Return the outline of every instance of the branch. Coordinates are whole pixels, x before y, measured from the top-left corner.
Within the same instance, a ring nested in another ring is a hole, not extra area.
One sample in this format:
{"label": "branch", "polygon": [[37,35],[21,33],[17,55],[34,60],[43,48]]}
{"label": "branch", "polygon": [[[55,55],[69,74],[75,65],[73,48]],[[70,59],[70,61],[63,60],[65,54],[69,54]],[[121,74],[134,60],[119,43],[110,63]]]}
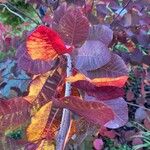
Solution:
{"label": "branch", "polygon": [[138,105],[133,103],[127,102],[127,104],[133,106],[138,107],[144,109],[148,111],[150,111],[150,109],[147,108],[143,106]]}
{"label": "branch", "polygon": [[109,25],[112,25],[120,15],[125,8],[129,5],[132,0],[129,0],[126,4],[121,10],[118,14],[114,19],[112,23]]}
{"label": "branch", "polygon": [[[60,129],[57,136],[56,143],[56,150],[63,150],[65,145],[65,141],[67,137],[67,135],[70,125],[70,111],[66,109],[63,109],[63,113],[61,122],[60,127]],[[72,74],[72,64],[71,57],[68,53],[67,56],[67,77],[71,76]],[[68,82],[66,82],[65,91],[65,96],[70,96],[71,94],[71,84]]]}
{"label": "branch", "polygon": [[21,15],[16,12],[15,12],[9,8],[6,4],[0,4],[0,6],[4,6],[8,11],[17,16],[22,20],[25,22],[25,20]]}
{"label": "branch", "polygon": [[26,13],[14,6],[12,6],[14,5],[10,3],[12,2],[7,2],[6,4],[13,8],[13,9],[17,11],[21,14],[25,16],[27,18],[28,18],[33,22],[38,25],[41,24],[30,17],[31,16],[26,15]]}

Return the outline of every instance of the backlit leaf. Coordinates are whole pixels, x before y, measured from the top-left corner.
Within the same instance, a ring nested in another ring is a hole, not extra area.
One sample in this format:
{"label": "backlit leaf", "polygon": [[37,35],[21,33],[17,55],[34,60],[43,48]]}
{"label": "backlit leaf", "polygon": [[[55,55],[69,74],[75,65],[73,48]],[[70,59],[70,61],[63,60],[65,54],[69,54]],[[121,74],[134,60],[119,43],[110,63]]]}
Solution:
{"label": "backlit leaf", "polygon": [[32,59],[35,60],[39,59],[40,60],[52,60],[57,57],[58,54],[62,54],[70,52],[71,49],[67,49],[64,44],[63,42],[57,33],[50,28],[47,27],[43,25],[40,25],[28,36],[26,44],[27,50],[27,51]]}
{"label": "backlit leaf", "polygon": [[[60,71],[59,73],[57,69],[57,68],[53,70],[52,70],[44,75],[41,75],[33,80],[30,85],[29,92],[28,96],[26,97],[25,98],[34,105],[38,105],[38,107],[42,106],[51,100],[51,98],[55,95],[57,95],[57,89],[58,87],[64,79],[65,77],[65,76],[64,72]],[[37,85],[38,83],[38,87],[36,87]],[[33,89],[35,90],[32,90]]]}
{"label": "backlit leaf", "polygon": [[100,78],[90,79],[88,78],[84,75],[80,73],[76,74],[75,76],[71,76],[67,78],[66,77],[66,81],[70,82],[71,83],[79,82],[80,84],[84,83],[82,84],[90,83],[98,87],[105,86],[109,86],[122,87],[124,86],[128,78],[128,76],[122,76],[115,78]]}
{"label": "backlit leaf", "polygon": [[89,40],[87,41],[83,44],[81,48],[76,49],[77,53],[76,51],[77,54],[74,56],[75,66],[77,69],[82,71],[84,70],[88,71],[89,70],[94,70],[100,68],[105,65],[110,61],[111,57],[109,49],[101,42],[99,41],[91,41]]}
{"label": "backlit leaf", "polygon": [[88,121],[98,125],[103,125],[109,121],[113,119],[114,115],[112,110],[108,106],[101,102],[88,102],[84,101],[77,97],[71,96],[70,97],[66,97],[59,99],[53,99],[53,102],[56,107],[62,108],[66,108],[83,117]]}
{"label": "backlit leaf", "polygon": [[27,131],[27,135],[28,141],[33,142],[34,142],[42,138],[42,134],[44,130],[48,120],[49,116],[51,110],[52,102],[49,102],[42,107],[40,109],[35,115],[36,116],[33,116],[31,120],[31,124],[28,126]]}
{"label": "backlit leaf", "polygon": [[27,95],[25,98],[26,99],[31,103],[37,98],[38,93],[40,93],[48,77],[50,76],[51,72],[47,72],[49,73],[46,73],[42,75],[40,75],[34,78],[32,82],[30,84],[28,97]]}
{"label": "backlit leaf", "polygon": [[18,66],[29,73],[34,74],[39,74],[44,73],[50,70],[55,66],[56,66],[59,60],[57,59],[45,61],[46,60],[35,60],[31,59],[31,58],[27,52],[27,49],[25,43],[22,44],[18,47],[16,55],[17,59]]}
{"label": "backlit leaf", "polygon": [[54,143],[53,143],[50,141],[46,140],[42,140],[38,148],[36,149],[39,150],[55,150],[55,146]]}
{"label": "backlit leaf", "polygon": [[60,19],[59,26],[59,32],[66,44],[71,45],[77,46],[78,45],[82,44],[86,39],[88,37],[89,23],[87,19],[78,8],[70,7],[65,13],[63,17]]}

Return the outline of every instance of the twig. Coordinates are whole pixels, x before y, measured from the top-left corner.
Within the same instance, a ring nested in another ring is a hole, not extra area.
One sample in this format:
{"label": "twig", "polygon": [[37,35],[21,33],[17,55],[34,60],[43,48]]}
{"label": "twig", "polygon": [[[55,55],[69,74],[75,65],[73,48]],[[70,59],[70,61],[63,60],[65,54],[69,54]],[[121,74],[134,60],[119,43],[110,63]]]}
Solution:
{"label": "twig", "polygon": [[12,6],[14,5],[10,3],[12,2],[9,2],[5,3],[17,11],[21,14],[25,16],[27,18],[28,18],[33,22],[38,25],[40,24],[40,23],[36,21],[26,14],[26,13],[14,6]]}
{"label": "twig", "polygon": [[150,111],[150,109],[146,108],[146,107],[135,104],[128,102],[127,103],[127,104],[133,106],[138,107],[144,109],[148,111]]}
{"label": "twig", "polygon": [[[63,150],[65,145],[65,141],[67,136],[68,130],[70,126],[70,111],[66,109],[63,109],[63,113],[61,122],[60,127],[60,129],[57,136],[56,143],[56,150]],[[72,64],[71,57],[68,53],[67,56],[67,77],[71,76],[72,74]],[[68,82],[66,82],[65,91],[65,96],[70,96],[71,94],[71,84]]]}
{"label": "twig", "polygon": [[109,25],[112,25],[120,15],[125,8],[129,5],[132,0],[129,0],[126,4],[121,10],[118,14],[114,19],[112,23]]}
{"label": "twig", "polygon": [[25,22],[25,20],[21,15],[16,12],[15,12],[9,8],[6,4],[0,4],[0,6],[4,6],[8,11],[17,16],[22,20]]}

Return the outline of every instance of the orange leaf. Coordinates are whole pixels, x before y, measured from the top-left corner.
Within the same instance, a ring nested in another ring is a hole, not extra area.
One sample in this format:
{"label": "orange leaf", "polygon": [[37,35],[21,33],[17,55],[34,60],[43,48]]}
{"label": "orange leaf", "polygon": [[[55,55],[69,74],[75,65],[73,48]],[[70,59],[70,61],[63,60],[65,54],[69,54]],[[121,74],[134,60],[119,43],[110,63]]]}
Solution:
{"label": "orange leaf", "polygon": [[122,76],[114,78],[100,78],[90,79],[88,78],[84,75],[80,73],[76,74],[75,76],[71,76],[67,78],[66,79],[67,82],[69,82],[73,83],[79,81],[85,81],[89,82],[98,87],[105,86],[110,86],[123,87],[126,82],[128,78],[127,76]]}
{"label": "orange leaf", "polygon": [[58,56],[58,54],[63,54],[68,52],[71,50],[66,48],[64,42],[63,42],[58,34],[50,28],[47,27],[43,25],[40,25],[31,33],[27,39],[26,46],[27,46],[27,50],[29,54],[33,60],[39,59],[40,60],[52,60]]}
{"label": "orange leaf", "polygon": [[31,83],[29,90],[29,92],[28,96],[24,97],[25,99],[31,103],[33,103],[34,99],[35,100],[42,89],[42,88],[44,85],[51,72],[47,72],[49,73],[45,73],[44,75],[36,76]]}
{"label": "orange leaf", "polygon": [[53,142],[45,140],[42,140],[40,144],[36,150],[55,150],[55,146]]}
{"label": "orange leaf", "polygon": [[33,142],[37,141],[37,140],[41,139],[42,135],[48,120],[49,116],[51,110],[52,102],[48,102],[48,103],[41,107],[39,111],[35,114],[36,115],[32,117],[31,124],[28,126],[27,131],[27,135],[28,141]]}

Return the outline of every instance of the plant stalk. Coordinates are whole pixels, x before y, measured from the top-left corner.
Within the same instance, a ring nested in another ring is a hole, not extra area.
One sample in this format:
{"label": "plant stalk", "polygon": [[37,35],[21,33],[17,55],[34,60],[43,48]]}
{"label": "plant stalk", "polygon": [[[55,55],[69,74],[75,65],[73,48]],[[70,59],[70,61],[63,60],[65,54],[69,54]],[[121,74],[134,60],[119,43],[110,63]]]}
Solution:
{"label": "plant stalk", "polygon": [[[61,122],[60,127],[60,129],[57,136],[56,141],[56,150],[64,150],[65,144],[66,138],[67,140],[67,135],[70,125],[71,118],[70,111],[66,109],[63,109],[63,113]],[[67,68],[66,73],[67,71],[67,77],[71,76],[72,74],[72,63],[71,56],[68,54],[66,54],[67,58]],[[70,96],[71,94],[71,84],[68,82],[66,82],[65,89],[65,96]]]}

